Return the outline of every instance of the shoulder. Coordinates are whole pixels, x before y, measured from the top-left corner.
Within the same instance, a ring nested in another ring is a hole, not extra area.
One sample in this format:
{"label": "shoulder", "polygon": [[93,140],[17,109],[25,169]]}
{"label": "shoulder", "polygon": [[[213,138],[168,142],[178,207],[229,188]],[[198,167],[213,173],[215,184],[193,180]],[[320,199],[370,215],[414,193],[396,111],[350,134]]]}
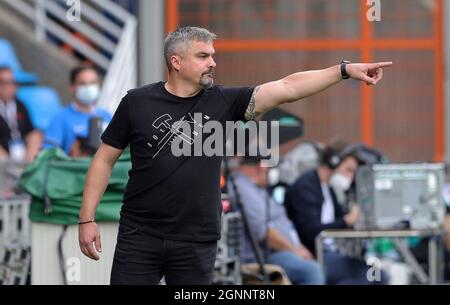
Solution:
{"label": "shoulder", "polygon": [[76,112],[73,108],[72,105],[69,104],[56,112],[53,116],[52,121],[63,121],[70,117],[73,117],[75,114],[76,116]]}
{"label": "shoulder", "polygon": [[15,98],[15,100],[16,106],[19,111],[22,110],[26,110],[26,106],[25,105],[22,101],[17,98]]}
{"label": "shoulder", "polygon": [[71,116],[76,113],[76,112],[72,105],[69,104],[61,109],[59,111],[55,113],[54,117],[58,117]]}
{"label": "shoulder", "polygon": [[220,85],[215,85],[209,89],[207,90],[214,90],[214,92],[218,92],[222,94],[238,94],[243,93],[247,91],[253,91],[254,89],[254,87],[244,86],[240,86],[232,87]]}
{"label": "shoulder", "polygon": [[65,127],[72,122],[72,118],[74,117],[74,111],[71,106],[72,105],[69,105],[59,110],[53,115],[47,128],[46,129],[46,133],[52,132],[56,128],[61,128]]}
{"label": "shoulder", "polygon": [[161,87],[163,82],[158,82],[152,83],[140,87],[128,90],[126,95],[122,99],[121,104],[125,107],[129,109],[139,108],[143,103],[146,104],[149,100],[153,100],[158,98],[161,94]]}
{"label": "shoulder", "polygon": [[128,90],[126,96],[127,97],[139,97],[152,91],[158,88],[162,83],[160,80],[159,82],[157,82],[149,84],[143,86]]}
{"label": "shoulder", "polygon": [[233,174],[235,182],[236,182],[238,186],[244,186],[247,188],[256,188],[255,184],[248,178],[244,175],[240,173],[235,173],[237,174]]}
{"label": "shoulder", "polygon": [[296,184],[307,184],[313,180],[317,174],[315,169],[306,172],[299,177],[295,183]]}
{"label": "shoulder", "polygon": [[309,190],[313,190],[315,187],[316,177],[317,175],[316,170],[310,170],[299,177],[289,189],[289,191],[296,191],[300,190],[304,191]]}
{"label": "shoulder", "polygon": [[29,116],[29,110],[25,104],[23,102],[16,98],[15,100],[17,112],[21,114],[23,116]]}
{"label": "shoulder", "polygon": [[103,117],[104,118],[110,119],[111,118],[111,114],[109,112],[102,108],[97,108],[97,114]]}
{"label": "shoulder", "polygon": [[252,87],[245,86],[241,87],[229,87],[220,85],[216,85],[209,89],[213,94],[221,96],[226,102],[226,103],[231,104],[235,101],[241,98],[241,99],[250,100],[250,98],[253,92],[254,88]]}
{"label": "shoulder", "polygon": [[238,189],[241,193],[241,197],[248,198],[259,199],[261,196],[261,192],[259,187],[252,181],[244,175],[239,173],[239,174],[234,175],[235,179],[235,182],[238,188]]}

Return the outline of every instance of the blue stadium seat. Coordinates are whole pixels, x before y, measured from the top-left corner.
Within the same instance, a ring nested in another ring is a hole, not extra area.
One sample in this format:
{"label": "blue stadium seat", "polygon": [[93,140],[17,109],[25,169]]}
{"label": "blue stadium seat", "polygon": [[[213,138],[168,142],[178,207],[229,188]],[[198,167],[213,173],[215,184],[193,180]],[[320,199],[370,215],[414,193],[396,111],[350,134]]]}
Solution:
{"label": "blue stadium seat", "polygon": [[55,113],[59,111],[62,107],[58,93],[52,88],[47,87],[32,86],[28,87],[20,87],[17,93],[17,97],[26,107],[28,111],[34,127],[41,130],[45,130],[49,124]]}
{"label": "blue stadium seat", "polygon": [[36,74],[23,71],[21,65],[11,44],[7,40],[0,38],[0,66],[5,66],[10,67],[13,71],[16,82],[23,84],[34,84],[38,82],[38,77]]}

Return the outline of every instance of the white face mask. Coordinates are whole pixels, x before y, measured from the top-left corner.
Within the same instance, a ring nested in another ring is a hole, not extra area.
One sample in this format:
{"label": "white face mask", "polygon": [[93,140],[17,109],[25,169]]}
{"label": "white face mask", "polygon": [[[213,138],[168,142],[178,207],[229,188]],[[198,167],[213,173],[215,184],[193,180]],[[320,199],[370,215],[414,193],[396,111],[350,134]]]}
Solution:
{"label": "white face mask", "polygon": [[91,84],[89,85],[82,85],[77,88],[76,93],[76,97],[78,101],[85,105],[91,105],[96,103],[99,97],[100,93],[100,88],[98,84]]}
{"label": "white face mask", "polygon": [[336,190],[338,190],[347,191],[351,185],[352,181],[347,177],[339,173],[334,173],[331,178],[330,181],[330,185]]}

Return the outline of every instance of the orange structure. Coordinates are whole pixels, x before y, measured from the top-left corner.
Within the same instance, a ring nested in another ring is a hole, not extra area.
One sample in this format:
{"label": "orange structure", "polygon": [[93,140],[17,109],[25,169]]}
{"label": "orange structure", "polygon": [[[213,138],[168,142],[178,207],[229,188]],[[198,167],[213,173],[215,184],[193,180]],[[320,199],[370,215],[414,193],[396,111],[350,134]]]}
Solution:
{"label": "orange structure", "polygon": [[444,98],[443,1],[400,0],[390,1],[381,1],[381,20],[372,22],[367,19],[368,4],[363,0],[167,0],[166,27],[168,32],[179,26],[188,25],[204,26],[219,35],[216,44],[217,82],[229,85],[253,85],[272,80],[297,71],[321,68],[338,63],[342,58],[354,61],[394,61],[394,66],[385,73],[383,80],[376,88],[349,81],[308,99],[304,102],[281,106],[305,119],[305,138],[325,142],[337,137],[352,142],[364,142],[383,151],[390,160],[399,162],[416,161],[442,161],[444,157]]}

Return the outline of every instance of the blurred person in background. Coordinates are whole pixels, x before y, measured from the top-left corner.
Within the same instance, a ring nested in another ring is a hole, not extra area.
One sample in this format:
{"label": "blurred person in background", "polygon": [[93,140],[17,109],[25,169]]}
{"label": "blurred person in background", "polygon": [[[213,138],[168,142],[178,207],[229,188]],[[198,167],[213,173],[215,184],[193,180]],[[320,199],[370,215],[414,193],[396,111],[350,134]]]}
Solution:
{"label": "blurred person in background", "polygon": [[12,70],[8,67],[0,67],[0,159],[7,160],[22,161],[31,162],[39,151],[42,143],[42,133],[34,128],[32,124],[27,110],[23,103],[16,99],[16,93],[17,89]]}
{"label": "blurred person in background", "polygon": [[[289,218],[292,220],[301,239],[309,250],[315,254],[315,239],[322,230],[352,228],[358,220],[359,211],[356,205],[352,206],[348,213],[344,213],[343,209],[336,196],[336,191],[344,191],[348,190],[355,176],[358,165],[358,158],[351,147],[342,142],[336,142],[326,147],[322,153],[320,164],[317,168],[302,175],[286,192],[285,203]],[[324,239],[324,260],[327,284],[370,284],[367,278],[368,268],[364,261],[357,258],[345,256],[338,253],[337,246],[332,239]],[[380,283],[385,282],[383,273]]]}
{"label": "blurred person in background", "polygon": [[54,147],[59,147],[69,155],[73,145],[77,145],[76,138],[87,138],[89,130],[89,120],[93,117],[103,118],[104,130],[111,119],[111,115],[106,111],[96,106],[99,97],[101,92],[100,83],[100,77],[96,69],[90,65],[83,65],[73,68],[70,74],[71,91],[74,96],[74,100],[67,106],[54,116],[46,130],[44,136],[44,149]]}
{"label": "blurred person in background", "polygon": [[[248,220],[250,232],[243,231],[241,237],[241,263],[254,263],[256,259],[248,234],[252,234],[262,250],[266,250],[266,263],[277,265],[283,268],[291,282],[296,285],[304,284],[315,285],[325,284],[324,275],[319,265],[314,259],[309,250],[302,245],[292,222],[288,219],[284,207],[273,200],[267,190],[268,182],[268,168],[260,165],[261,158],[257,156],[253,157],[245,156],[242,160],[239,167],[233,174],[234,182]],[[230,188],[230,195],[236,199],[233,188]]]}

